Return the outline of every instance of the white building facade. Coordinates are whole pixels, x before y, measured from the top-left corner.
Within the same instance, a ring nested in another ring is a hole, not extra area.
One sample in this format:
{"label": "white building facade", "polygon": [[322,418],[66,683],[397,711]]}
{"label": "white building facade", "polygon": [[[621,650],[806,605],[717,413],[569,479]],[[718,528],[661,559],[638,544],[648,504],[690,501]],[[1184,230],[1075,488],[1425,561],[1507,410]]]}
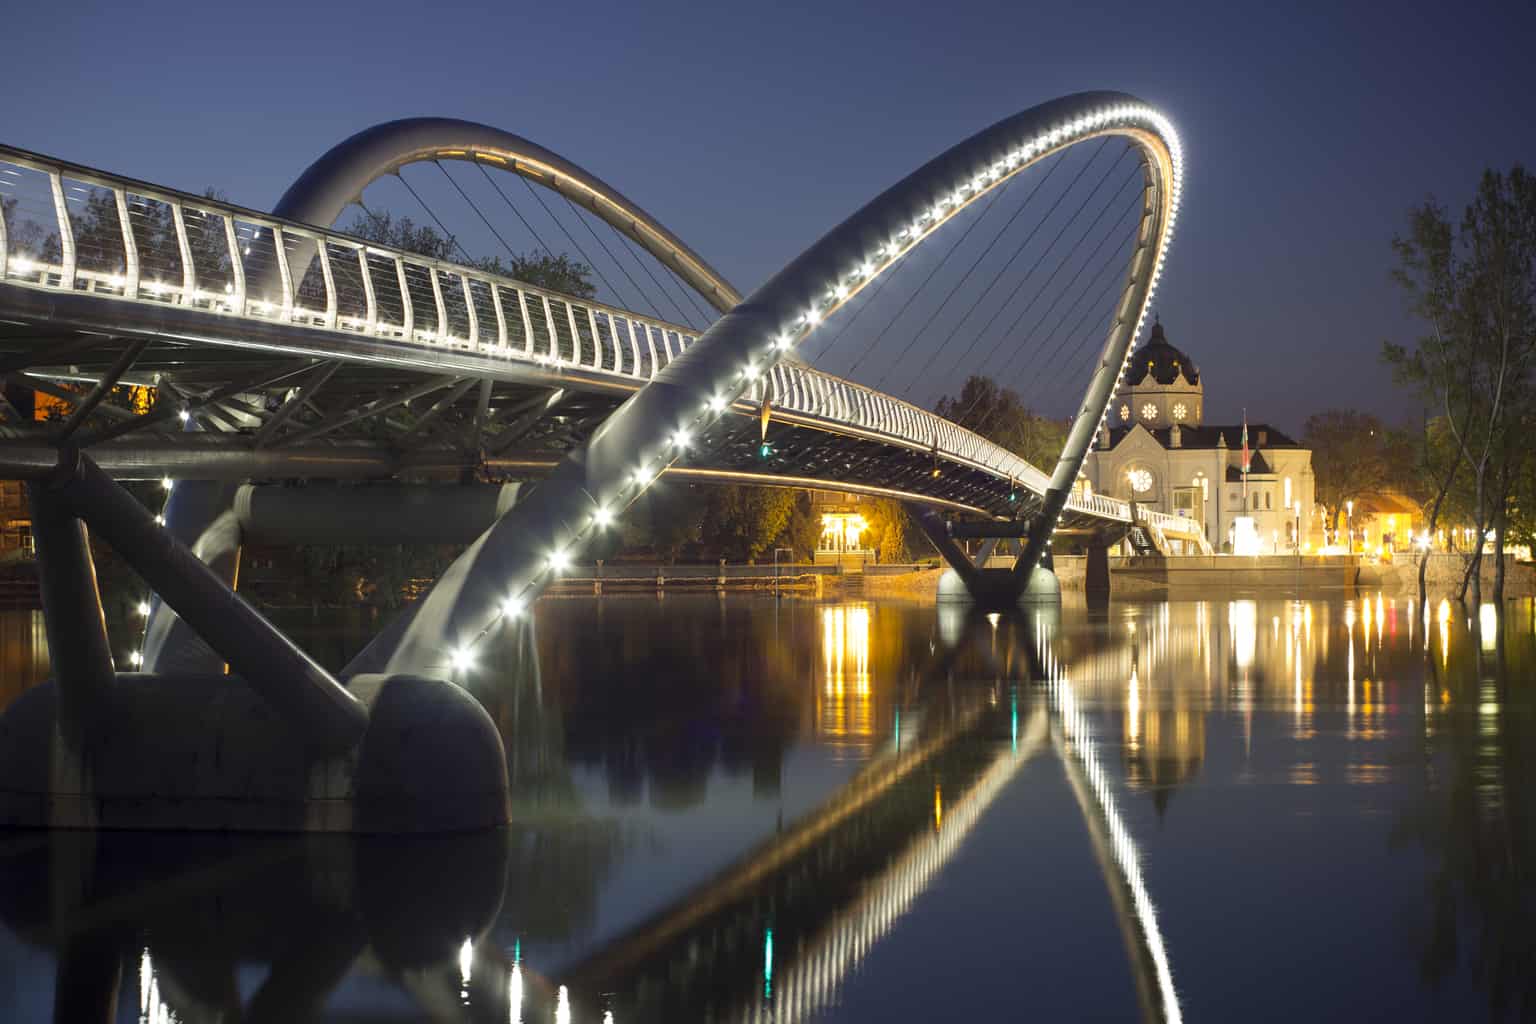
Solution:
{"label": "white building facade", "polygon": [[1245,500],[1242,467],[1242,425],[1208,425],[1203,422],[1203,382],[1195,363],[1168,341],[1160,321],[1155,323],[1146,344],[1136,351],[1105,426],[1085,463],[1085,473],[1093,491],[1135,501],[1154,510],[1198,520],[1214,550],[1232,551],[1233,520],[1245,515],[1253,517],[1262,554],[1312,551],[1319,544],[1323,519],[1315,507],[1311,451],[1267,423],[1248,423],[1250,461]]}

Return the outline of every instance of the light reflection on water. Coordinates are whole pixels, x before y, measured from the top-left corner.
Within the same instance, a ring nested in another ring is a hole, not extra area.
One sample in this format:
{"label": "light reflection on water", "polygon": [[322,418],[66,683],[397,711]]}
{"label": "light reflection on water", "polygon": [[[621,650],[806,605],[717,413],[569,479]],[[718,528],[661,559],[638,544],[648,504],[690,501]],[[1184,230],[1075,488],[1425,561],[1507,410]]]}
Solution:
{"label": "light reflection on water", "polygon": [[[0,941],[0,1004],[4,1019],[47,1019],[56,970],[25,949],[77,950],[85,926],[135,893],[113,931],[128,1004],[157,1021],[272,1008],[278,995],[362,1021],[426,1012],[438,1019],[535,1021],[738,1020],[863,1020],[1008,1013],[1024,990],[1041,1017],[1229,1018],[1240,1000],[1246,1019],[1353,1016],[1473,1019],[1532,1010],[1533,888],[1522,868],[1536,852],[1529,779],[1536,778],[1532,693],[1536,638],[1529,602],[1471,610],[1375,593],[1316,600],[1263,598],[1125,602],[987,619],[911,605],[690,598],[543,601],[532,632],[492,659],[472,687],[504,733],[519,822],[493,842],[449,839],[421,844],[275,839],[0,838],[10,893],[0,894],[0,915],[14,936]],[[0,613],[6,700],[45,670],[40,616]],[[370,631],[340,619],[286,625],[323,660],[338,666]],[[288,974],[278,936],[328,968]],[[1368,962],[1368,983],[1342,959],[1299,952],[1345,945]],[[222,909],[220,942],[197,944],[211,901]],[[81,893],[74,909],[27,900],[28,891]],[[911,989],[936,956],[952,984]],[[1265,965],[1289,965],[1278,990]]]}

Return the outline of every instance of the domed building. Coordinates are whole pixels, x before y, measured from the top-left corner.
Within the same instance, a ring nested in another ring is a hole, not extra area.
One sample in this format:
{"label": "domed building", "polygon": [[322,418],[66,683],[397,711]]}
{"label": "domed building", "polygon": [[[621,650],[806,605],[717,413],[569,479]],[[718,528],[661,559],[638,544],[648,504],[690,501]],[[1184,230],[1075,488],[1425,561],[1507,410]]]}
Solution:
{"label": "domed building", "polygon": [[1156,320],[1146,344],[1132,356],[1112,419],[1120,426],[1129,426],[1133,420],[1150,428],[1169,427],[1176,423],[1185,426],[1198,426],[1202,422],[1203,388],[1198,368],[1188,356],[1168,341],[1160,320]]}
{"label": "domed building", "polygon": [[1290,553],[1311,548],[1313,531],[1322,525],[1314,510],[1314,482],[1309,449],[1265,422],[1247,423],[1249,458],[1246,500],[1243,485],[1242,423],[1215,426],[1204,422],[1204,382],[1195,361],[1171,343],[1160,321],[1155,321],[1146,343],[1133,353],[1124,381],[1083,469],[1094,491],[1134,501],[1154,510],[1199,520],[1213,550],[1232,551],[1234,519],[1246,515],[1254,518],[1260,553]]}

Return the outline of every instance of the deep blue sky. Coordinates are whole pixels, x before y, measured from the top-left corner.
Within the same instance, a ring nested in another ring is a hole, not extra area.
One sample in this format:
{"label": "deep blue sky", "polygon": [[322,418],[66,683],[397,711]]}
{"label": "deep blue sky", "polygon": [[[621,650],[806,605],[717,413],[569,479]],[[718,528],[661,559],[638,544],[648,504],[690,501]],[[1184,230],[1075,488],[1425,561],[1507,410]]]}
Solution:
{"label": "deep blue sky", "polygon": [[1536,164],[1536,9],[1530,2],[1449,4],[1102,4],[941,3],[721,5],[589,2],[565,5],[400,4],[384,1],[361,5],[92,5],[14,7],[5,17],[6,102],[0,108],[0,141],[189,190],[217,185],[237,202],[268,209],[300,169],[339,138],[382,119],[430,114],[482,120],[528,136],[590,168],[658,216],[746,291],[877,192],[949,145],[999,118],[1063,93],[1103,87],[1130,91],[1164,108],[1179,124],[1190,159],[1185,211],[1158,306],[1171,338],[1195,357],[1207,379],[1207,420],[1235,420],[1240,410],[1294,430],[1316,408],[1355,404],[1399,420],[1416,415],[1414,403],[1394,389],[1376,358],[1383,337],[1409,338],[1415,330],[1389,277],[1391,239],[1410,205],[1432,192],[1460,209],[1484,165]]}

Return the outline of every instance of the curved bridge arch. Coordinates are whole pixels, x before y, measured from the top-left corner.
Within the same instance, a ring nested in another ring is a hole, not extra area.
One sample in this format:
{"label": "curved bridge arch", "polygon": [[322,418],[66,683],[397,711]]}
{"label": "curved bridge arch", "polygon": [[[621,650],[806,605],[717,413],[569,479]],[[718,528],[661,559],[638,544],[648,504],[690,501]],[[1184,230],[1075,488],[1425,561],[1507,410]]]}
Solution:
{"label": "curved bridge arch", "polygon": [[719,273],[651,215],[596,176],[572,162],[520,136],[484,124],[448,118],[412,118],[381,123],[347,138],[314,161],[282,196],[273,211],[274,215],[320,226],[331,226],[350,204],[359,201],[368,185],[413,163],[452,160],[486,165],[518,176],[570,199],[633,240],[684,280],[719,312],[724,313],[741,301],[741,295]]}
{"label": "curved bridge arch", "polygon": [[565,458],[529,499],[498,522],[456,561],[427,595],[374,640],[348,668],[348,674],[381,670],[441,674],[468,669],[475,646],[507,619],[518,616],[576,552],[696,443],[708,444],[710,431],[733,403],[756,388],[766,371],[830,316],[962,210],[1039,161],[1092,138],[1120,135],[1139,147],[1143,156],[1146,201],[1114,319],[1015,574],[1026,580],[1050,538],[1143,323],[1174,226],[1182,184],[1182,148],[1169,119],[1139,100],[1123,93],[1099,92],[1071,95],[1027,110],[984,129],[917,169],[836,227],[723,317],[651,382],[619,407],[584,447]]}

